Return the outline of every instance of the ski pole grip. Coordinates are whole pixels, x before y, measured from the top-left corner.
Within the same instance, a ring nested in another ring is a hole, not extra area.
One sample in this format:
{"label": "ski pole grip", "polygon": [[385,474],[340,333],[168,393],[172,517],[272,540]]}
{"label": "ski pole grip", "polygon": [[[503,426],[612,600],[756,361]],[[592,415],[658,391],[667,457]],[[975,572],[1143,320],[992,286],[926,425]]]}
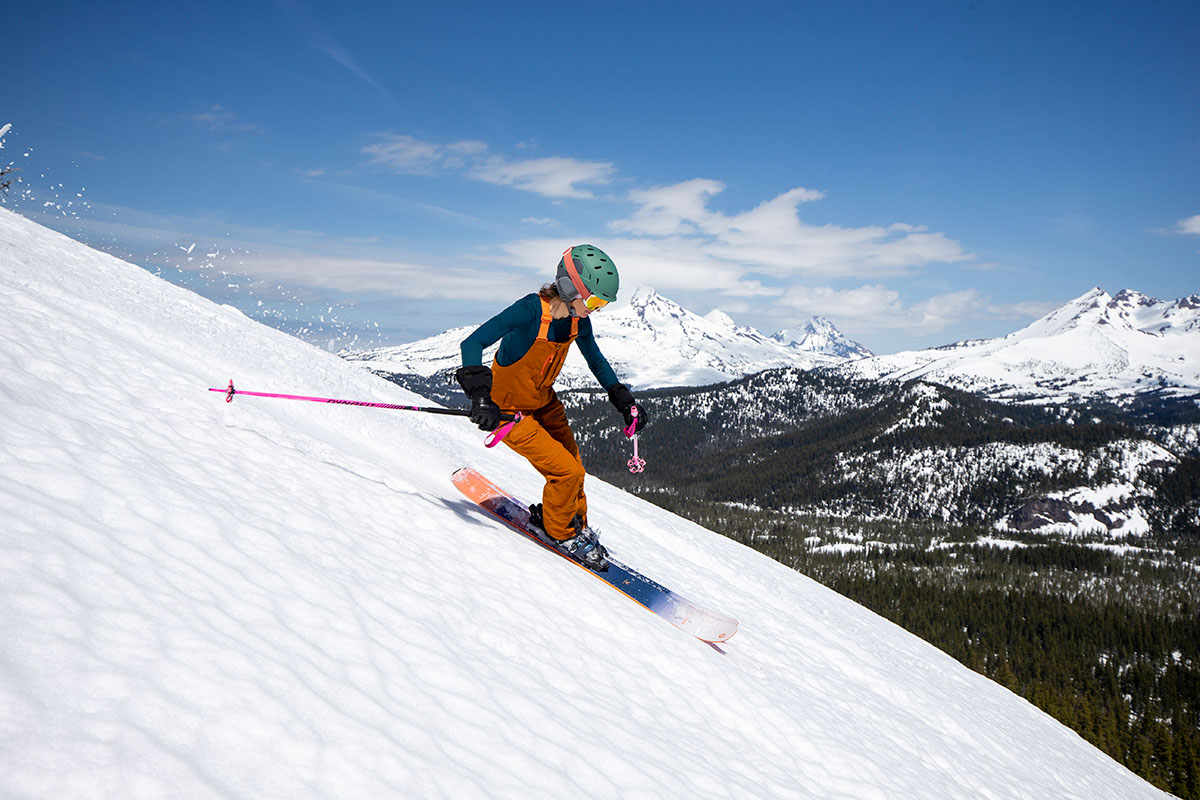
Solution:
{"label": "ski pole grip", "polygon": [[628,427],[624,428],[624,434],[628,437],[632,437],[636,434],[637,428],[637,419],[638,409],[635,404],[630,410],[632,421]]}

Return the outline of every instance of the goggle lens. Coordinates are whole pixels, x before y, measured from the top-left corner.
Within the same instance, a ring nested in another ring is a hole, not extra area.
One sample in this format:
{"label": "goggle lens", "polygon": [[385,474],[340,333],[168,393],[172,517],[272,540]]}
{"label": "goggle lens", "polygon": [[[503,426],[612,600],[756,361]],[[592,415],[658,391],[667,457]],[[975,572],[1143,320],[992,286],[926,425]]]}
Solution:
{"label": "goggle lens", "polygon": [[590,311],[596,311],[601,309],[608,305],[608,301],[595,295],[589,295],[584,302],[586,308]]}

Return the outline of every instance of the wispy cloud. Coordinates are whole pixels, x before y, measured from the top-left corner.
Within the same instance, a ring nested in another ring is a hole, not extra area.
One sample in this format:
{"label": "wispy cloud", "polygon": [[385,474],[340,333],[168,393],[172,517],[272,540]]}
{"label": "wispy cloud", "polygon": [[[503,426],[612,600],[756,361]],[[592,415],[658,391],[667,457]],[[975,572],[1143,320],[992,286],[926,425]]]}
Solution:
{"label": "wispy cloud", "polygon": [[1180,220],[1172,231],[1177,234],[1188,235],[1200,235],[1200,215],[1196,215],[1186,219]]}
{"label": "wispy cloud", "polygon": [[[465,299],[485,299],[495,293],[486,287],[495,276],[482,270],[460,267],[434,268],[428,263],[398,259],[300,253],[251,254],[244,258],[242,267],[248,274],[263,280],[294,282],[307,286],[329,288],[344,292],[371,292],[411,298],[429,298],[459,295]],[[470,298],[470,287],[481,287],[478,298]]]}
{"label": "wispy cloud", "polygon": [[391,94],[384,87],[341,47],[329,40],[325,43],[316,45],[318,50],[345,68],[379,94],[391,104],[395,106],[395,101]]}
{"label": "wispy cloud", "polygon": [[385,167],[397,173],[433,175],[446,171],[459,170],[467,167],[469,162],[487,150],[487,145],[482,142],[466,140],[445,144],[437,144],[406,135],[386,133],[378,135],[379,141],[362,148],[362,152],[371,157],[371,164]]}
{"label": "wispy cloud", "polygon": [[[142,263],[167,262],[181,270],[194,271],[215,267],[258,281],[281,283],[293,288],[330,289],[339,292],[363,292],[402,298],[445,298],[467,300],[495,300],[498,293],[528,291],[528,278],[519,272],[497,272],[490,261],[449,256],[399,254],[392,248],[379,245],[379,237],[336,237],[322,231],[294,229],[282,230],[241,225],[221,219],[158,214],[127,207],[98,205],[94,217],[83,216],[73,225],[90,239],[122,241],[127,257]],[[205,255],[215,250],[223,254],[218,261]]]}
{"label": "wispy cloud", "polygon": [[197,114],[184,115],[183,118],[211,131],[228,133],[247,132],[261,130],[257,124],[240,119],[236,113],[224,108],[219,104],[215,104],[206,110]]}
{"label": "wispy cloud", "polygon": [[1042,317],[1060,307],[1064,303],[1060,301],[1025,301],[1012,303],[995,305],[989,305],[987,310],[990,315],[1000,319],[1034,319]]}
{"label": "wispy cloud", "polygon": [[471,140],[465,140],[444,144],[432,142],[404,134],[383,133],[377,135],[377,141],[362,148],[362,152],[370,157],[370,164],[384,167],[398,173],[432,175],[450,172],[460,174],[469,179],[499,185],[509,186],[552,198],[583,198],[595,196],[588,186],[609,184],[615,172],[614,166],[607,162],[593,162],[561,157],[548,157],[532,159],[513,159],[491,154],[487,143]]}
{"label": "wispy cloud", "polygon": [[377,80],[330,34],[326,28],[309,9],[306,4],[297,0],[274,0],[274,5],[282,11],[309,41],[313,48],[344,68],[377,93],[392,106],[397,105],[391,93]]}
{"label": "wispy cloud", "polygon": [[592,191],[580,185],[604,185],[611,181],[615,169],[610,162],[589,162],[559,157],[542,158],[519,161],[511,161],[498,157],[491,157],[486,162],[471,169],[469,173],[470,177],[489,183],[511,186],[551,198],[581,198],[594,196]]}

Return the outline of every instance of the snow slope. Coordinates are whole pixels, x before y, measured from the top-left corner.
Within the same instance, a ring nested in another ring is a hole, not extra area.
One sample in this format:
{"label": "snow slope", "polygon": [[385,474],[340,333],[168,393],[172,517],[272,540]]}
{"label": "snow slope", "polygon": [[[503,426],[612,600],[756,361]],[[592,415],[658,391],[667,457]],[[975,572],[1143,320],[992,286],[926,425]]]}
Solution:
{"label": "snow slope", "polygon": [[[767,369],[786,367],[812,368],[870,355],[869,351],[844,336],[829,320],[816,319],[797,332],[784,331],[770,338],[751,327],[739,326],[727,315],[717,310],[701,317],[646,287],[636,289],[628,303],[619,303],[593,315],[591,319],[603,353],[623,381],[635,389],[704,385],[732,380]],[[474,330],[474,326],[456,328],[413,343],[341,355],[376,371],[428,376],[461,366],[460,343]],[[596,382],[579,351],[572,347],[558,384],[572,388],[595,388]],[[485,363],[490,363],[494,347],[485,352]]]}
{"label": "snow slope", "polygon": [[1076,395],[1124,396],[1161,389],[1170,394],[1190,394],[1200,391],[1200,294],[1164,302],[1129,289],[1113,296],[1096,287],[1026,327],[1002,338],[969,341],[938,348],[892,354],[850,362],[839,368],[847,373],[863,377],[907,380],[919,377],[999,399],[1035,399],[1060,402]]}
{"label": "snow slope", "polygon": [[236,378],[241,388],[408,403],[415,397],[337,358],[0,209],[0,476],[0,798],[754,797],[759,798],[1132,798],[1164,796],[1032,706],[855,604],[750,550],[589,478],[593,518],[614,552],[675,589],[741,620],[738,636],[717,650],[683,634],[589,576],[517,537],[462,500],[447,479],[452,469],[468,463],[532,498],[540,480],[518,457],[482,448],[478,431],[451,417],[243,397],[228,405],[205,388]]}

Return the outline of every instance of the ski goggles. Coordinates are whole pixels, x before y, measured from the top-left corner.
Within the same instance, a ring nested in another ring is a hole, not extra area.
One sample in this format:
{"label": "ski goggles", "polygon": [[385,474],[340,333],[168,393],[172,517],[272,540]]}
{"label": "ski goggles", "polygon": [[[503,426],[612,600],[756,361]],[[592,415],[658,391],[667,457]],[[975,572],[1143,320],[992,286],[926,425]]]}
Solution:
{"label": "ski goggles", "polygon": [[608,301],[596,295],[590,295],[584,299],[584,306],[590,311],[596,311],[601,309],[608,305]]}
{"label": "ski goggles", "polygon": [[560,296],[568,303],[575,299],[581,299],[589,312],[600,310],[610,302],[588,291],[581,278],[571,256],[571,247],[563,252],[559,271],[565,275],[560,274],[556,281]]}

